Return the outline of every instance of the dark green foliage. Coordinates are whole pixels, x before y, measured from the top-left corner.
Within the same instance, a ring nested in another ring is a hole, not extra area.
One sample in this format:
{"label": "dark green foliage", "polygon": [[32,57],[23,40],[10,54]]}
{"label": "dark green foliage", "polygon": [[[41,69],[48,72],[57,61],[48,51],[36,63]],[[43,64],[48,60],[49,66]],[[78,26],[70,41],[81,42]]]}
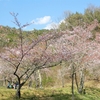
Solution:
{"label": "dark green foliage", "polygon": [[[19,30],[15,28],[13,28],[6,26],[2,26],[2,28],[0,28],[0,48],[8,46],[7,47],[11,46],[9,47],[19,45],[19,39],[18,41],[19,35]],[[22,31],[24,36],[23,35],[24,41],[30,42],[35,38],[38,36],[43,34],[44,33],[48,33],[49,31],[50,30],[41,29],[43,30],[38,30],[34,29],[33,31]]]}
{"label": "dark green foliage", "polygon": [[100,24],[100,8],[99,8],[95,10],[97,11],[94,12],[95,19],[97,19]]}
{"label": "dark green foliage", "polygon": [[19,30],[12,28],[11,28],[7,26],[6,27],[2,26],[2,28],[0,30],[0,47],[5,47],[6,45],[6,47],[15,45],[17,43],[16,39],[17,41],[18,36],[17,31]]}
{"label": "dark green foliage", "polygon": [[73,26],[79,26],[84,19],[83,20],[83,15],[80,13],[76,12],[76,13],[69,16],[69,17],[65,20]]}
{"label": "dark green foliage", "polygon": [[93,12],[89,9],[87,8],[84,13],[84,21],[89,24],[94,20]]}
{"label": "dark green foliage", "polygon": [[90,22],[94,21],[94,19],[98,20],[99,23],[100,21],[100,7],[90,6],[85,10],[84,15],[86,19],[85,18],[85,22],[91,23]]}
{"label": "dark green foliage", "polygon": [[73,13],[68,16],[65,20],[65,22],[60,24],[59,28],[62,30],[67,30],[65,29],[73,30],[73,27],[77,26],[81,26],[79,25],[83,26],[84,25],[83,21],[84,23],[84,15],[81,14],[81,13],[75,12],[77,13]]}
{"label": "dark green foliage", "polygon": [[29,33],[33,33],[35,35],[33,36],[37,36],[36,37],[45,33],[48,33],[50,31],[48,30],[43,29],[39,30],[38,30],[35,29]]}
{"label": "dark green foliage", "polygon": [[90,6],[86,9],[85,8],[84,14],[76,12],[77,13],[72,13],[68,16],[66,17],[65,22],[66,23],[61,23],[59,27],[61,30],[65,30],[68,29],[72,30],[72,27],[80,26],[84,26],[84,24],[90,25],[88,24],[90,24],[95,20],[99,21],[97,22],[100,23],[100,7]]}
{"label": "dark green foliage", "polygon": [[96,36],[96,33],[99,32],[100,32],[100,27],[98,26],[97,25],[94,29],[93,31],[92,29],[92,38],[91,36],[90,40],[95,40]]}
{"label": "dark green foliage", "polygon": [[93,31],[94,32],[100,32],[100,26],[96,26]]}
{"label": "dark green foliage", "polygon": [[66,30],[67,29],[67,25],[63,22],[62,22],[59,27],[61,31],[62,30]]}

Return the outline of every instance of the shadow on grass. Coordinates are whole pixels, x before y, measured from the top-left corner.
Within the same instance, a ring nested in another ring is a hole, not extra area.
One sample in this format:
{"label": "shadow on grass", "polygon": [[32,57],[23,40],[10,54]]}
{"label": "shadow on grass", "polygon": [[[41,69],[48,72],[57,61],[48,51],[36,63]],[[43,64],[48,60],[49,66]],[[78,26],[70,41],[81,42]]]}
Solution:
{"label": "shadow on grass", "polygon": [[[4,96],[4,93],[3,96],[4,98],[7,94],[9,92],[10,95],[8,95],[9,97],[6,99],[3,98],[3,99],[0,98],[0,100],[68,100],[72,100],[72,96],[70,91],[69,90],[65,88],[66,89],[62,88],[64,89],[52,89],[54,90],[50,89],[42,89],[34,90],[35,89],[24,90],[23,88],[22,93],[22,97],[19,99],[14,98],[14,94],[13,92],[15,91],[11,91],[11,94],[9,90],[8,92],[7,90]],[[82,95],[84,94],[80,95],[79,93],[75,92],[75,100],[100,100],[100,89],[91,88],[87,88],[86,90],[86,94]]]}
{"label": "shadow on grass", "polygon": [[[20,99],[13,98],[12,100],[72,100],[72,95],[70,94],[53,94],[55,95],[44,96],[40,97],[40,96],[31,95],[28,97],[29,96],[25,97],[21,97]],[[75,100],[84,100],[82,99],[81,99],[77,96],[75,96]],[[7,99],[10,100],[11,100],[11,98]]]}

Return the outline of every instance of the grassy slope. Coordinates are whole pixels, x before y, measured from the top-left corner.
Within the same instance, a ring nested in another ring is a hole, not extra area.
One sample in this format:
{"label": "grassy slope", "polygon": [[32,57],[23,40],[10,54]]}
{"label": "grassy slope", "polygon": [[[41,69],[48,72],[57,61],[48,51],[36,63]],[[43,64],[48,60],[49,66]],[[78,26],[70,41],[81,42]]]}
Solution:
{"label": "grassy slope", "polygon": [[[37,89],[37,90],[32,88],[28,89],[26,87],[21,90],[22,96],[23,97],[19,100],[69,100],[73,99],[71,97],[71,86],[69,85],[64,88],[55,88]],[[100,100],[100,88],[86,87],[86,94],[84,95],[82,95],[78,94],[75,90],[75,100]],[[0,90],[0,100],[17,100],[14,98],[15,92],[15,90],[13,89],[9,89],[1,87]]]}

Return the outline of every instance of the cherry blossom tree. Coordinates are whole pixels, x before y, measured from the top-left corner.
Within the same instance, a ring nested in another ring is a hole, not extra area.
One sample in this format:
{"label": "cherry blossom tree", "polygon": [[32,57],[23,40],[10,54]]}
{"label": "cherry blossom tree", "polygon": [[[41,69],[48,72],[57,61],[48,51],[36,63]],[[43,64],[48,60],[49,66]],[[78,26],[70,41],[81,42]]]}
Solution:
{"label": "cherry blossom tree", "polygon": [[55,32],[43,34],[37,37],[32,37],[34,38],[29,41],[27,41],[27,36],[26,38],[22,29],[31,24],[20,25],[22,24],[18,21],[17,16],[19,14],[11,13],[11,14],[14,18],[14,24],[16,24],[17,25],[19,30],[17,34],[18,36],[17,45],[10,47],[4,47],[4,51],[0,54],[0,56],[3,60],[7,61],[7,66],[12,69],[14,75],[17,79],[18,83],[18,87],[16,93],[16,97],[20,98],[21,96],[21,91],[20,91],[22,87],[27,81],[36,70],[46,68],[55,66],[59,64],[64,60],[68,60],[70,57],[70,52],[66,50],[65,52],[64,49],[60,44],[60,47],[57,46],[57,44],[53,45],[55,41],[65,33],[57,33]]}

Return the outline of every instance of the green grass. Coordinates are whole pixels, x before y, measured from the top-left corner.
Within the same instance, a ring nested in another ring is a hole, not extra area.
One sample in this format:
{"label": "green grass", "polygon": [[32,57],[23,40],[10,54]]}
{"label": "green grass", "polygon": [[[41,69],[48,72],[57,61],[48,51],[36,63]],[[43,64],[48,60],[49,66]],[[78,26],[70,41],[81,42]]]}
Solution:
{"label": "green grass", "polygon": [[[71,93],[71,87],[67,87],[65,88],[55,88],[37,89],[37,90],[32,88],[28,89],[24,88],[21,90],[22,96],[20,100],[72,100]],[[78,94],[76,90],[75,92],[75,100],[100,100],[100,89],[96,88],[87,87],[86,90],[86,94],[82,95]],[[8,89],[3,87],[0,87],[0,100],[18,100],[15,98],[15,94],[16,90],[12,89]]]}

